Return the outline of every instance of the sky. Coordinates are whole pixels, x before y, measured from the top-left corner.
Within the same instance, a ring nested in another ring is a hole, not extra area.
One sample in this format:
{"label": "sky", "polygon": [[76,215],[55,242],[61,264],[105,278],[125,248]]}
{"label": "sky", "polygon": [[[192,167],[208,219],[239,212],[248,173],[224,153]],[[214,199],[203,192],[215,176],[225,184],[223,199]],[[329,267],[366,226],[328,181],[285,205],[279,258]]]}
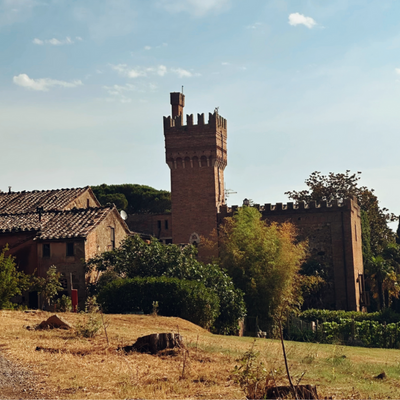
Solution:
{"label": "sky", "polygon": [[228,122],[228,165],[225,171],[226,188],[238,193],[229,195],[228,204],[241,204],[245,197],[261,204],[290,201],[284,192],[305,189],[304,181],[314,171],[328,172],[362,171],[361,184],[374,188],[381,205],[400,215],[400,170],[399,145],[400,109],[400,2],[395,0],[106,0],[0,0],[0,190],[38,190],[102,184],[137,183],[170,190],[170,173],[165,161],[162,117],[170,114],[169,93],[183,89],[186,97],[185,114],[209,113],[219,106],[219,112]]}

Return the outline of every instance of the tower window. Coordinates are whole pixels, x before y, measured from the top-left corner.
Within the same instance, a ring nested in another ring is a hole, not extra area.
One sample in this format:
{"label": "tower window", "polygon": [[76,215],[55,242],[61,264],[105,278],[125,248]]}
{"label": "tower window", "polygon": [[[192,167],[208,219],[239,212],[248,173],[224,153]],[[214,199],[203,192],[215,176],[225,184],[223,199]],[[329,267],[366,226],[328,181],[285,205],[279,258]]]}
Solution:
{"label": "tower window", "polygon": [[159,220],[157,222],[158,229],[161,230],[161,222],[163,221]]}
{"label": "tower window", "polygon": [[44,243],[42,249],[42,257],[45,258],[49,258],[50,256],[50,244],[48,243]]}
{"label": "tower window", "polygon": [[168,220],[165,220],[165,230],[168,230]]}
{"label": "tower window", "polygon": [[71,257],[74,256],[74,243],[66,243],[66,255],[67,257]]}

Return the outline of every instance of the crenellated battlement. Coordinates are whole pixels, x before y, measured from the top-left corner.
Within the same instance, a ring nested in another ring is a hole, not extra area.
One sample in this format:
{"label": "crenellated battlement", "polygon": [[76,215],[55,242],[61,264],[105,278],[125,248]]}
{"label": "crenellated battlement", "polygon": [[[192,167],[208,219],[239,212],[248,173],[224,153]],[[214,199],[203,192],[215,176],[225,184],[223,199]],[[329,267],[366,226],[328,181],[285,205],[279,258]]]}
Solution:
{"label": "crenellated battlement", "polygon": [[[312,201],[307,203],[303,202],[295,203],[291,202],[285,203],[277,203],[275,204],[267,203],[263,205],[255,204],[252,207],[256,208],[263,216],[274,215],[283,215],[287,214],[288,218],[292,214],[299,214],[313,212],[330,212],[350,210],[354,210],[359,214],[360,210],[356,199],[345,199],[342,201],[335,200],[328,202],[325,200],[320,202]],[[239,206],[235,205],[231,207],[224,206],[220,208],[220,213],[222,218],[232,216],[239,210]]]}
{"label": "crenellated battlement", "polygon": [[164,130],[168,130],[172,128],[185,128],[189,127],[196,126],[206,127],[207,125],[214,128],[219,128],[225,130],[227,129],[227,120],[221,116],[220,116],[216,110],[214,113],[209,113],[208,122],[209,123],[205,123],[205,118],[204,113],[201,114],[197,114],[197,124],[194,124],[194,119],[193,114],[186,115],[186,126],[185,124],[183,115],[178,115],[174,117],[169,116],[167,117],[163,116],[164,124]]}

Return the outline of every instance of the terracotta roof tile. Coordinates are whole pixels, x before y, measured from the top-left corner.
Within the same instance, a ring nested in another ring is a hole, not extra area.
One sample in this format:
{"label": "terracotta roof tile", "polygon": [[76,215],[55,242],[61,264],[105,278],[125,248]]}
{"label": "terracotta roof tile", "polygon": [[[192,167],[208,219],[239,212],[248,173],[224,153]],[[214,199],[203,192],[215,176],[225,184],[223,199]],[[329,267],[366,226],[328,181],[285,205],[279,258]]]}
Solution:
{"label": "terracotta roof tile", "polygon": [[3,214],[7,213],[11,214],[32,212],[36,212],[36,207],[43,207],[44,211],[51,210],[62,210],[66,207],[76,198],[89,189],[88,185],[87,187],[70,189],[45,190],[41,191],[28,191],[5,193],[0,193],[0,213]]}
{"label": "terracotta roof tile", "polygon": [[64,211],[54,210],[41,212],[41,219],[39,222],[39,213],[0,214],[0,233],[24,231],[37,231],[35,239],[47,240],[54,239],[61,239],[77,237],[85,238],[107,215],[115,209],[115,207],[92,207],[94,208],[75,209]]}

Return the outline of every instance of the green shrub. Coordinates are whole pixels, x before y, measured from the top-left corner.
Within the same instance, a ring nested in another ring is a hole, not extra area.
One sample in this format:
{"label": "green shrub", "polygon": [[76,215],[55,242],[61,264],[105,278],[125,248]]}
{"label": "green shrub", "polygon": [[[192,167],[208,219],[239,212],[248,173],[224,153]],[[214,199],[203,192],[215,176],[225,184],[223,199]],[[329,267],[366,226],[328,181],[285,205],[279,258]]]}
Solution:
{"label": "green shrub", "polygon": [[362,322],[360,321],[376,321],[382,323],[395,323],[400,322],[400,314],[395,313],[393,310],[389,309],[384,310],[384,311],[369,313],[350,311],[336,310],[338,311],[326,310],[311,309],[302,312],[299,317],[303,320],[309,322],[318,320],[320,322],[333,322],[340,323],[340,319],[341,320],[347,319]]}
{"label": "green shrub", "polygon": [[[291,339],[302,341],[318,342],[332,344],[338,343],[348,345],[382,348],[400,348],[400,323],[391,323],[387,324],[372,320],[365,320],[359,321],[346,318],[336,318],[336,321],[325,322],[319,323],[316,332],[306,331],[307,335],[301,335],[298,331],[297,334],[291,334]],[[375,314],[374,318],[378,318]]]}
{"label": "green shrub", "polygon": [[88,338],[92,338],[92,337],[96,336],[102,325],[102,323],[100,315],[95,313],[91,313],[79,320],[75,327],[77,336]]}
{"label": "green shrub", "polygon": [[55,305],[56,303],[56,307],[57,311],[64,312],[71,311],[72,309],[72,301],[70,297],[65,295],[62,295],[62,297],[57,299]]}
{"label": "green shrub", "polygon": [[202,282],[209,292],[213,292],[219,298],[220,313],[212,327],[213,333],[228,334],[236,334],[239,329],[239,320],[243,319],[246,314],[246,306],[244,300],[244,293],[239,289],[235,288],[233,281],[226,271],[215,264],[202,264],[197,259],[197,249],[193,246],[189,245],[182,248],[176,245],[164,245],[154,238],[148,243],[144,242],[139,236],[135,235],[124,240],[119,248],[106,252],[89,260],[86,265],[88,270],[96,269],[98,271],[103,271],[96,285],[89,288],[92,294],[97,294],[109,283],[119,278],[156,277],[176,278],[187,281]]}
{"label": "green shrub", "polygon": [[146,314],[151,314],[153,310],[153,302],[158,301],[158,314],[165,316],[174,316],[186,319],[207,329],[212,326],[219,314],[219,300],[217,295],[199,282],[182,280],[176,278],[156,277],[149,277],[143,278],[138,277],[130,279],[122,279],[116,280],[110,283],[103,288],[98,295],[97,299],[105,312],[112,313],[125,313],[138,312],[142,311]]}

